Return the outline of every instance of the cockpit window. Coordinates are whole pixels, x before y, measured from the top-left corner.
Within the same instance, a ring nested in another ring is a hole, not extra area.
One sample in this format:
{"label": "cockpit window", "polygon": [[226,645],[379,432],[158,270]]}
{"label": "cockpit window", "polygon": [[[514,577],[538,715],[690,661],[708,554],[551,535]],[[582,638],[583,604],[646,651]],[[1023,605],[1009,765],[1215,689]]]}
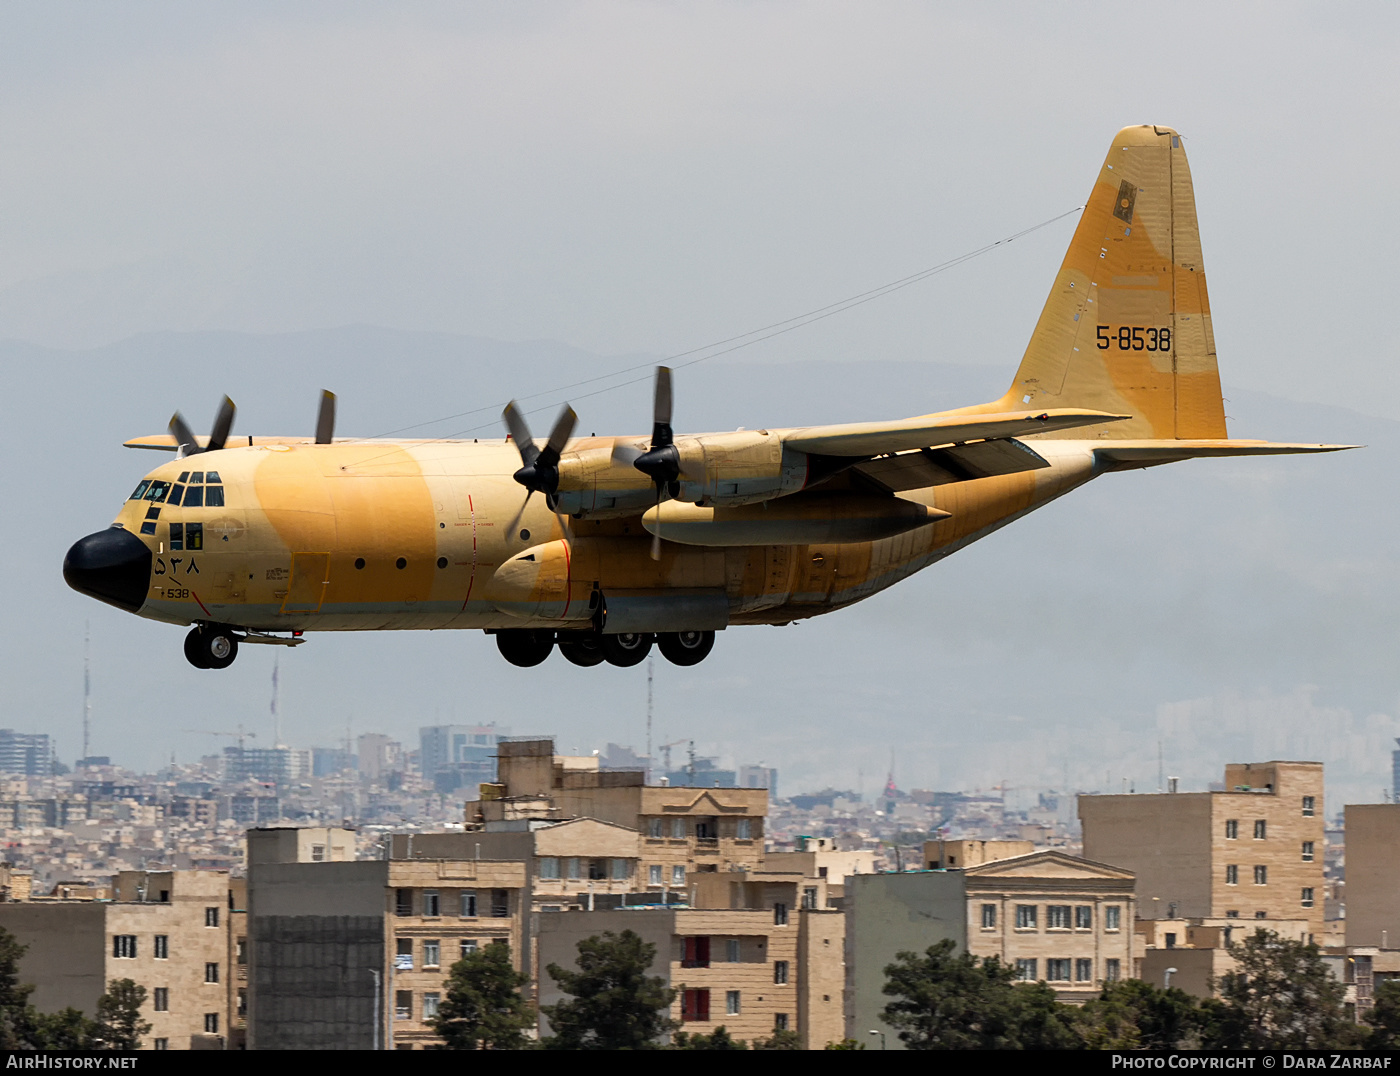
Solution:
{"label": "cockpit window", "polygon": [[207,484],[217,484],[221,482],[221,479],[217,471],[208,471],[205,478]]}
{"label": "cockpit window", "polygon": [[131,500],[141,500],[151,484],[151,480],[145,479],[137,486],[135,490],[128,499]]}
{"label": "cockpit window", "polygon": [[203,546],[202,535],[202,523],[186,523],[184,527],[184,535],[185,547],[186,551],[202,550]]}
{"label": "cockpit window", "polygon": [[181,472],[177,480],[177,481],[182,483],[186,482],[189,476],[189,472],[187,471],[185,472]]}
{"label": "cockpit window", "polygon": [[169,526],[169,543],[171,551],[183,551],[184,526],[180,523],[171,523]]}
{"label": "cockpit window", "polygon": [[185,487],[177,483],[171,488],[169,499],[169,503],[173,506],[179,505],[185,489]]}
{"label": "cockpit window", "polygon": [[156,502],[163,502],[170,489],[171,483],[163,481],[152,481],[144,496],[144,500]]}
{"label": "cockpit window", "polygon": [[208,507],[224,507],[224,488],[221,486],[205,486],[205,505]]}
{"label": "cockpit window", "polygon": [[201,507],[203,501],[204,487],[191,485],[185,489],[183,504],[187,507]]}
{"label": "cockpit window", "polygon": [[190,477],[190,484],[202,484],[204,481],[204,472],[193,472]]}

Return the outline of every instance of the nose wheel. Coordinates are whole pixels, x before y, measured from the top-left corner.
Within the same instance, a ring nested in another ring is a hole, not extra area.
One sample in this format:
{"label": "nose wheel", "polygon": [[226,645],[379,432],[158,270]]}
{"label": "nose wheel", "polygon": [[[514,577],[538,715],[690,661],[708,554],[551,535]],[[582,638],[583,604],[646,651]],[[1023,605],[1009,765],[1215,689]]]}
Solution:
{"label": "nose wheel", "polygon": [[184,653],[190,664],[199,669],[223,669],[231,665],[237,656],[238,648],[238,636],[230,629],[221,625],[200,624],[194,627],[184,639]]}

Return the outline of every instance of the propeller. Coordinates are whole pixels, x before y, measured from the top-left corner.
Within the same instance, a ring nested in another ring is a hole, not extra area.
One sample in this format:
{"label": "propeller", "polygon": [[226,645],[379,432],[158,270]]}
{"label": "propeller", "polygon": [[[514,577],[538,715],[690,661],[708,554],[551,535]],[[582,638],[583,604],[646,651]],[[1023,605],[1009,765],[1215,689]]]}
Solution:
{"label": "propeller", "polygon": [[177,459],[207,451],[217,451],[225,448],[236,410],[234,403],[228,396],[224,396],[217,411],[206,448],[200,447],[194,434],[178,411],[173,415],[169,425],[169,429],[177,444]]}
{"label": "propeller", "polygon": [[568,404],[564,405],[543,449],[537,448],[522,414],[512,399],[503,412],[503,420],[522,457],[522,466],[513,475],[514,480],[526,488],[527,492],[519,510],[507,529],[508,534],[514,534],[533,493],[541,491],[567,536],[569,530],[566,520],[558,513],[556,497],[559,483],[558,463],[577,420],[577,415]]}
{"label": "propeller", "polygon": [[316,426],[315,444],[328,444],[332,443],[335,419],[336,396],[328,390],[323,390],[320,401]]}
{"label": "propeller", "polygon": [[[671,421],[673,401],[671,371],[668,367],[658,366],[656,372],[652,439],[650,449],[633,460],[633,466],[651,479],[656,489],[656,506],[660,506],[663,491],[674,497],[679,493],[680,455],[674,443]],[[660,560],[659,515],[657,530],[653,535],[651,554],[653,560]]]}

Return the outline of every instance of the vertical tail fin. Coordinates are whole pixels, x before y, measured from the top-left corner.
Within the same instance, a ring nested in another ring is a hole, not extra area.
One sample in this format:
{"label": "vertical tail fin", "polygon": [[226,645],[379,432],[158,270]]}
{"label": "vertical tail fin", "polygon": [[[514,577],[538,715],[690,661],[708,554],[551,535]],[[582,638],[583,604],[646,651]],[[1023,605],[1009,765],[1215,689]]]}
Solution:
{"label": "vertical tail fin", "polygon": [[1126,128],[1115,137],[1009,392],[995,407],[1082,407],[1135,416],[1109,426],[1067,431],[1057,436],[1170,439],[1227,437],[1191,176],[1179,134],[1170,128],[1146,125]]}

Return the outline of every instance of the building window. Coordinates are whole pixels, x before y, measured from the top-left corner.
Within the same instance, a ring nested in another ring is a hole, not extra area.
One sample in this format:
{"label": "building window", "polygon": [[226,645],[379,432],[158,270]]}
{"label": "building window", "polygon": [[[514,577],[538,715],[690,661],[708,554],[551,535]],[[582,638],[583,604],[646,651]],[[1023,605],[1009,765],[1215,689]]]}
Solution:
{"label": "building window", "polygon": [[804,887],[801,902],[801,908],[808,910],[814,910],[817,906],[817,899],[818,889],[815,887]]}
{"label": "building window", "polygon": [[1111,982],[1118,981],[1121,976],[1121,970],[1120,960],[1115,958],[1105,959],[1105,980]]}
{"label": "building window", "polygon": [[476,939],[461,939],[459,942],[459,958],[465,958],[476,953],[478,949],[478,943]]}
{"label": "building window", "polygon": [[672,866],[671,875],[671,885],[674,886],[684,887],[686,880],[686,867],[682,864],[677,864]]}
{"label": "building window", "polygon": [[412,1018],[412,1002],[413,996],[412,991],[396,991],[395,1002],[395,1019],[407,1020]]}
{"label": "building window", "polygon": [[1305,817],[1313,817],[1315,814],[1315,797],[1311,796],[1304,796],[1302,799],[1302,815]]}
{"label": "building window", "polygon": [[440,966],[440,953],[441,951],[440,940],[425,940],[423,944],[423,963],[425,968],[436,968]]}
{"label": "building window", "polygon": [[726,991],[726,1015],[737,1015],[741,1013],[740,1004],[741,996],[740,991],[734,990]]}
{"label": "building window", "polygon": [[686,835],[685,830],[685,819],[680,817],[672,818],[671,835],[673,839],[684,839]]}
{"label": "building window", "polygon": [[246,1017],[247,1013],[247,992],[246,988],[240,988],[237,992],[237,998],[236,1015],[240,1017]]}
{"label": "building window", "polygon": [[422,1012],[422,1017],[425,1022],[437,1016],[441,998],[440,993],[434,992],[428,992],[423,995]]}
{"label": "building window", "polygon": [[1071,906],[1047,905],[1047,929],[1069,929],[1071,922]]}
{"label": "building window", "polygon": [[607,860],[599,858],[587,860],[587,876],[590,881],[598,881],[605,880],[608,875],[608,867]]}
{"label": "building window", "polygon": [[788,909],[786,903],[774,903],[774,924],[778,926],[784,926],[788,925]]}
{"label": "building window", "polygon": [[741,944],[739,939],[735,938],[727,939],[726,945],[727,951],[727,960],[731,963],[736,963],[741,961]]}
{"label": "building window", "polygon": [[1046,975],[1047,981],[1070,981],[1071,960],[1067,958],[1052,958],[1046,960]]}
{"label": "building window", "polygon": [[611,861],[611,878],[616,881],[625,881],[631,876],[630,865],[630,860],[623,858],[613,858]]}
{"label": "building window", "polygon": [[706,936],[688,936],[683,939],[683,949],[682,966],[686,968],[706,968],[710,966],[710,938]]}
{"label": "building window", "polygon": [[1033,905],[1016,905],[1016,929],[1025,930],[1032,930],[1037,928],[1037,908]]}
{"label": "building window", "polygon": [[153,939],[153,954],[155,959],[168,959],[169,955],[169,939],[167,935],[155,935]]}
{"label": "building window", "polygon": [[648,837],[658,839],[664,837],[664,819],[660,818],[650,818],[648,828]]}
{"label": "building window", "polygon": [[559,867],[559,861],[557,857],[542,857],[540,861],[540,866],[539,877],[543,880],[559,880],[560,876]]}
{"label": "building window", "polygon": [[784,1031],[788,1030],[789,1024],[789,1017],[787,1013],[776,1013],[774,1017],[774,1031]]}
{"label": "building window", "polygon": [[1236,909],[1232,910],[1227,910],[1225,914],[1227,918],[1239,918],[1239,911]]}
{"label": "building window", "polygon": [[1267,885],[1267,866],[1260,865],[1254,867],[1253,871],[1254,877],[1254,884],[1259,885]]}
{"label": "building window", "polygon": [[707,1022],[710,1018],[710,991],[706,989],[687,989],[683,991],[682,1004],[682,1021],[687,1022]]}
{"label": "building window", "polygon": [[1314,905],[1314,889],[1310,887],[1305,887],[1301,889],[1301,905],[1305,908],[1312,908]]}
{"label": "building window", "polygon": [[777,985],[785,985],[788,983],[789,969],[789,961],[775,961],[773,982]]}
{"label": "building window", "polygon": [[1238,839],[1238,820],[1231,819],[1225,822],[1225,838],[1231,840]]}
{"label": "building window", "polygon": [[1088,982],[1092,981],[1092,973],[1093,961],[1089,958],[1078,958],[1075,962],[1075,980],[1078,982]]}
{"label": "building window", "polygon": [[113,957],[118,958],[130,958],[134,959],[137,955],[136,935],[113,935]]}
{"label": "building window", "polygon": [[158,987],[153,989],[153,1010],[159,1012],[164,1012],[169,1011],[169,990],[165,987]]}
{"label": "building window", "polygon": [[1234,885],[1238,884],[1238,865],[1231,864],[1226,866],[1225,873],[1226,885]]}
{"label": "building window", "polygon": [[1023,981],[1034,981],[1038,978],[1037,971],[1037,960],[1033,958],[1027,959],[1022,958],[1015,961],[1016,971],[1016,978]]}
{"label": "building window", "polygon": [[1314,855],[1315,843],[1311,841],[1306,841],[1302,843],[1302,862],[1314,862]]}
{"label": "building window", "polygon": [[325,845],[321,844],[313,844],[311,851],[311,862],[321,862],[325,861]]}
{"label": "building window", "polygon": [[1267,911],[1263,910],[1259,910],[1254,913],[1254,918],[1262,920],[1263,919],[1267,919],[1268,917]]}
{"label": "building window", "polygon": [[246,939],[238,939],[235,944],[235,960],[238,965],[246,965],[247,961],[246,954]]}
{"label": "building window", "polygon": [[204,983],[219,983],[219,964],[216,962],[205,962]]}
{"label": "building window", "polygon": [[440,895],[438,890],[434,889],[427,889],[423,891],[422,899],[423,903],[423,916],[428,917],[437,917],[441,915],[440,906]]}
{"label": "building window", "polygon": [[412,938],[397,938],[394,969],[398,971],[412,971],[414,966]]}
{"label": "building window", "polygon": [[741,818],[736,820],[735,833],[736,839],[751,839],[752,829],[750,818]]}
{"label": "building window", "polygon": [[503,889],[493,889],[491,903],[491,918],[508,918],[510,914],[509,890]]}
{"label": "building window", "polygon": [[412,889],[400,888],[396,890],[395,901],[395,915],[401,917],[412,916]]}
{"label": "building window", "polygon": [[1083,930],[1092,929],[1093,921],[1093,911],[1092,906],[1086,905],[1075,906],[1075,928]]}
{"label": "building window", "polygon": [[204,1032],[216,1035],[219,1031],[219,1014],[216,1012],[204,1014]]}
{"label": "building window", "polygon": [[997,906],[994,904],[981,904],[981,925],[983,929],[995,929],[997,924]]}
{"label": "building window", "polygon": [[461,893],[461,917],[474,918],[478,916],[477,903],[477,890],[463,890]]}
{"label": "building window", "polygon": [[1104,908],[1104,929],[1115,931],[1120,929],[1121,910],[1120,906],[1110,905]]}
{"label": "building window", "polygon": [[1177,934],[1174,932],[1166,932],[1164,936],[1165,948],[1170,949],[1176,949]]}
{"label": "building window", "polygon": [[216,906],[212,907],[206,907],[205,912],[205,927],[218,927],[220,920],[220,909]]}
{"label": "building window", "polygon": [[158,1051],[169,1050],[169,1042],[168,1038],[157,1038],[153,1040],[153,1049]]}
{"label": "building window", "polygon": [[1259,840],[1266,839],[1266,821],[1262,819],[1254,821],[1253,832],[1254,839]]}
{"label": "building window", "polygon": [[568,881],[581,880],[581,862],[579,857],[571,857],[565,860]]}
{"label": "building window", "polygon": [[661,865],[657,864],[653,864],[648,867],[648,883],[654,886],[658,886],[662,885],[663,879],[663,869]]}

